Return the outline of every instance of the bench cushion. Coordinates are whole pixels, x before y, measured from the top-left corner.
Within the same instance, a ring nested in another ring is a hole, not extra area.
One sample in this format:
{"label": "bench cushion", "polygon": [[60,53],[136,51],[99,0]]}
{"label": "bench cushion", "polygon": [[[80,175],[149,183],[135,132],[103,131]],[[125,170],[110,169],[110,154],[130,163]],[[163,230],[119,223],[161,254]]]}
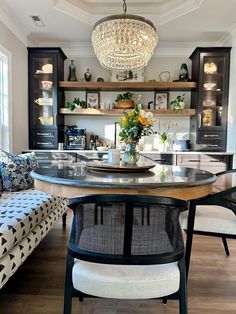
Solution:
{"label": "bench cushion", "polygon": [[11,276],[15,273],[18,268],[47,234],[52,228],[57,221],[65,212],[67,208],[66,203],[67,203],[65,199],[60,205],[51,212],[46,218],[42,219],[38,225],[31,231],[16,245],[5,255],[0,259],[0,289],[2,288]]}
{"label": "bench cushion", "polygon": [[62,198],[53,196],[43,192],[34,189],[30,189],[19,192],[3,192],[0,201],[0,258],[6,254],[30,232],[37,225],[47,216],[62,202]]}

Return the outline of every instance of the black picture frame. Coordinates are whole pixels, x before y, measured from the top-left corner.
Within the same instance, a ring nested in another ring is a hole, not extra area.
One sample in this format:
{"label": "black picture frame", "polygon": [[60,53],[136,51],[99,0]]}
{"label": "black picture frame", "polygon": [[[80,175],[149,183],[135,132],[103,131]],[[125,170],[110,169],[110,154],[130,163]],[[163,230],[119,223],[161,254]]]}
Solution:
{"label": "black picture frame", "polygon": [[167,91],[155,91],[154,96],[154,108],[157,109],[166,109],[168,108],[169,94]]}
{"label": "black picture frame", "polygon": [[88,108],[99,109],[100,107],[100,92],[96,91],[86,91],[86,101]]}

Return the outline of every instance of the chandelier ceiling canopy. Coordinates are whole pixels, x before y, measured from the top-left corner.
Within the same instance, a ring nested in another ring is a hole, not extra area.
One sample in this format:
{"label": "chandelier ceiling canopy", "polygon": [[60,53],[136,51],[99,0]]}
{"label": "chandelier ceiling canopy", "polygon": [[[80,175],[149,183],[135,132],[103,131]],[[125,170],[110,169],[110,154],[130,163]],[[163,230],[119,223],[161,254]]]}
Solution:
{"label": "chandelier ceiling canopy", "polygon": [[123,14],[117,15],[111,15],[100,20],[94,25],[92,33],[92,44],[96,55],[102,66],[103,66],[109,69],[118,70],[128,70],[137,69],[146,66],[152,56],[158,41],[156,30],[154,24],[150,21],[141,16],[126,14],[127,7],[125,0],[123,0]]}

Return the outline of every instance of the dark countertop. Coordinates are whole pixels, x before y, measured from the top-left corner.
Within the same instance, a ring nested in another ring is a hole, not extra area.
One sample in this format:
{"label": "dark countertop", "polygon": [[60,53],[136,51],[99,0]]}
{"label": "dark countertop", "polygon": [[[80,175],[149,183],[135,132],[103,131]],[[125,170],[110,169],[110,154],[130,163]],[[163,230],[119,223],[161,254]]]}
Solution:
{"label": "dark countertop", "polygon": [[124,173],[96,171],[91,171],[87,169],[86,162],[79,162],[81,163],[69,164],[54,164],[49,168],[45,168],[41,166],[31,172],[33,178],[46,182],[78,187],[110,188],[116,188],[131,189],[135,188],[140,189],[178,187],[191,187],[204,185],[213,183],[216,179],[215,175],[207,171],[178,166],[162,165],[158,165],[146,172]]}
{"label": "dark countertop", "polygon": [[[173,151],[161,152],[157,150],[153,150],[149,151],[140,151],[141,155],[142,153],[145,154],[178,154],[189,154],[212,155],[234,155],[234,153],[233,152],[229,152],[205,151]],[[89,150],[39,150],[33,149],[35,150],[25,150],[22,152],[32,152],[32,151],[40,153],[48,152],[55,153],[86,153],[90,154],[97,153],[106,154],[107,152],[108,151]]]}

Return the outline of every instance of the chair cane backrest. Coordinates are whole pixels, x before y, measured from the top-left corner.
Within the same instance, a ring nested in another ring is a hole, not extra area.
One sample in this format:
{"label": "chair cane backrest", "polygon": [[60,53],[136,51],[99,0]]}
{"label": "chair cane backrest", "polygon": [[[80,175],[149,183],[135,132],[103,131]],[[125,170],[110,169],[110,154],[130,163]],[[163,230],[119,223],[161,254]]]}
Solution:
{"label": "chair cane backrest", "polygon": [[173,262],[179,260],[184,254],[184,248],[181,230],[179,223],[179,213],[184,210],[188,210],[188,202],[171,198],[148,196],[120,195],[95,195],[93,196],[83,196],[74,198],[69,201],[69,207],[73,209],[74,215],[72,240],[68,246],[69,250],[79,259],[97,263],[116,264],[156,264]]}

